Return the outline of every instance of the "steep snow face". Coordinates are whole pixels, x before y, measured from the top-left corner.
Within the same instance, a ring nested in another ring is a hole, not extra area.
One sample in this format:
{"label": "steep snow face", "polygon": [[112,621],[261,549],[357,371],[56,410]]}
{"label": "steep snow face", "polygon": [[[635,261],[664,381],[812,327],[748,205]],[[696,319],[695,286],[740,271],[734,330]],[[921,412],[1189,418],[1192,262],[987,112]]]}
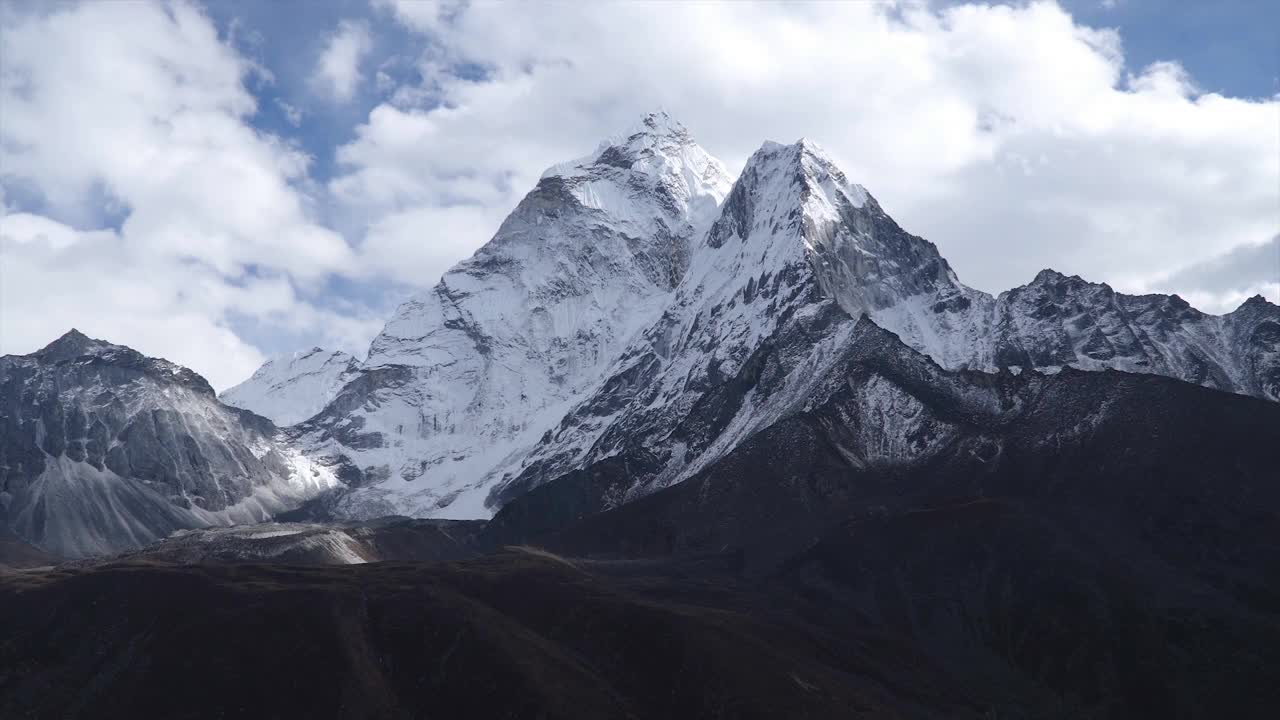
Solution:
{"label": "steep snow face", "polygon": [[73,557],[128,550],[163,537],[177,529],[262,521],[337,485],[332,471],[314,464],[279,439],[273,425],[264,418],[220,404],[204,379],[187,369],[122,347],[91,339],[73,331],[36,354],[0,357],[0,525],[35,545],[61,556]]}
{"label": "steep snow face", "polygon": [[317,347],[307,351],[284,355],[268,360],[249,379],[221,393],[219,399],[225,404],[244,409],[266,417],[279,426],[289,426],[310,418],[320,411],[358,372],[361,363],[352,355],[339,351],[326,351]]}
{"label": "steep snow face", "polygon": [[[763,257],[775,252],[802,253],[819,293],[840,306],[851,318],[867,314],[946,366],[964,366],[971,361],[974,347],[987,332],[985,317],[993,299],[963,285],[932,243],[903,231],[863,187],[849,182],[839,168],[816,144],[803,139],[789,147],[766,142],[744,172],[742,188],[755,210],[730,214],[731,205],[708,241],[713,247],[729,229],[741,238],[751,237],[751,250],[743,258],[745,271],[750,272],[753,253]],[[788,229],[789,233],[767,232],[758,219],[748,227],[741,215],[764,211],[767,223]],[[779,245],[783,250],[766,250]]]}
{"label": "steep snow face", "polygon": [[585,392],[595,386],[626,344],[659,315],[688,268],[690,242],[703,235],[732,181],[722,165],[695,144],[683,127],[663,114],[653,114],[631,132],[606,142],[587,158],[551,168],[500,227],[494,238],[471,258],[450,269],[433,289],[403,304],[373,343],[361,373],[317,416],[297,429],[305,446],[339,464],[356,489],[339,501],[334,512],[347,517],[369,517],[395,512],[420,516],[487,517],[483,499],[505,463],[519,459]]}

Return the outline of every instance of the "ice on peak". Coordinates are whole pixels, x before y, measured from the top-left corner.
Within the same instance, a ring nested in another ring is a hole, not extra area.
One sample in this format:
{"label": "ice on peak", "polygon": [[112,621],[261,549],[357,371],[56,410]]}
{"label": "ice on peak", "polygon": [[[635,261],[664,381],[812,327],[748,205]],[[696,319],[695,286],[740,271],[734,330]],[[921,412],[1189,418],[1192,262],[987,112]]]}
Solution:
{"label": "ice on peak", "polygon": [[595,153],[597,157],[612,147],[633,151],[662,146],[675,146],[694,145],[692,137],[686,127],[664,111],[658,110],[647,114],[638,122],[619,134],[608,137],[599,144]]}
{"label": "ice on peak", "polygon": [[753,172],[761,176],[774,176],[778,181],[802,185],[806,191],[818,191],[830,203],[838,204],[844,199],[857,209],[866,205],[869,195],[864,187],[850,181],[826,151],[813,141],[803,137],[789,145],[766,140],[747,162],[743,175]]}
{"label": "ice on peak", "polygon": [[821,162],[834,166],[834,162],[827,151],[818,142],[802,136],[791,145],[801,153],[816,159]]}
{"label": "ice on peak", "polygon": [[748,166],[763,160],[774,159],[780,162],[798,163],[807,157],[810,162],[838,170],[828,152],[815,142],[805,137],[801,137],[793,143],[787,144],[769,140],[764,141],[748,162]]}
{"label": "ice on peak", "polygon": [[[777,245],[774,238],[780,234],[793,238],[804,236],[806,246],[823,240],[850,210],[861,210],[867,206],[870,196],[862,186],[849,182],[844,174],[818,146],[810,141],[803,139],[788,145],[767,141],[750,157],[723,206],[719,217],[709,230],[705,245],[719,249],[731,235],[744,239],[753,235],[769,245]],[[759,232],[766,228],[772,228],[768,233]]]}
{"label": "ice on peak", "polygon": [[717,167],[726,188],[732,179],[721,165],[696,144],[685,126],[662,110],[646,114],[640,121],[620,134],[610,136],[601,141],[592,153],[574,160],[554,165],[545,171],[541,177],[581,175],[595,166],[602,165],[635,170],[649,174],[658,174],[677,164],[688,164],[705,165],[709,161]]}
{"label": "ice on peak", "polygon": [[683,126],[663,111],[648,114],[629,131],[605,140],[590,154],[576,160],[555,165],[543,173],[539,186],[549,197],[566,193],[583,207],[603,211],[613,219],[632,225],[628,232],[634,234],[661,231],[661,225],[666,225],[666,232],[678,232],[671,222],[687,222],[695,229],[694,235],[700,235],[715,217],[717,209],[732,185],[732,177],[722,163],[699,146]]}

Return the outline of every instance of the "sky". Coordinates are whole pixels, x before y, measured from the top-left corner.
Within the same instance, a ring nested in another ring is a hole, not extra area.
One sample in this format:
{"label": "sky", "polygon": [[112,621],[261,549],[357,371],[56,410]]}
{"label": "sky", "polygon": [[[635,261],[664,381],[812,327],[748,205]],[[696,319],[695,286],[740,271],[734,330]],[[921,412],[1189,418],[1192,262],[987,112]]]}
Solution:
{"label": "sky", "polygon": [[361,355],[396,305],[486,242],[547,166],[581,156],[654,109],[665,109],[735,173],[763,141],[815,140],[905,228],[936,243],[966,284],[994,293],[1028,282],[1045,266],[1130,292],[1176,292],[1206,312],[1228,312],[1254,293],[1280,302],[1280,22],[1280,4],[1259,0],[1208,3],[1095,0],[975,4],[948,2],[694,3],[495,3],[412,0],[257,0],[32,2],[0,0],[0,353],[30,353],[72,328],[195,368],[221,390],[249,376],[267,357],[319,345]]}

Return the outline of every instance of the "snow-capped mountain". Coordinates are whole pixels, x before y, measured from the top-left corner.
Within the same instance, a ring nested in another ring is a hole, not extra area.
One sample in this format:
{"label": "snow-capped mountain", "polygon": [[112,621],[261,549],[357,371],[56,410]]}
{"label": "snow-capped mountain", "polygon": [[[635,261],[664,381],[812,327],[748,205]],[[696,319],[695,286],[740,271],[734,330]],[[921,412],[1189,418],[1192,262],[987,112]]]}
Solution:
{"label": "snow-capped mountain", "polygon": [[0,527],[48,552],[73,557],[133,549],[180,529],[259,522],[339,484],[334,475],[282,442],[270,420],[220,404],[205,379],[185,368],[117,345],[91,339],[74,330],[30,356],[0,356]]}
{"label": "snow-capped mountain", "polygon": [[992,305],[990,330],[967,366],[985,369],[1031,367],[1052,369],[1068,366],[1086,370],[1110,369],[1163,375],[1226,391],[1280,401],[1280,308],[1257,295],[1229,314],[1216,317],[1199,311],[1177,296],[1155,294],[1136,296],[1118,293],[1105,284],[1092,283],[1045,269],[1030,283],[1001,294]]}
{"label": "snow-capped mountain", "polygon": [[328,510],[342,517],[368,517],[394,512],[421,516],[484,517],[503,502],[557,476],[640,445],[650,453],[644,467],[637,467],[630,497],[683,479],[795,408],[845,343],[863,313],[948,369],[1057,371],[1064,367],[1157,373],[1233,392],[1280,400],[1280,310],[1260,298],[1223,317],[1200,313],[1175,296],[1133,296],[1046,270],[1027,285],[994,297],[963,285],[934,245],[901,229],[862,186],[850,182],[814,142],[764,143],[729,190],[729,175],[673,119],[655,113],[632,132],[605,142],[591,156],[550,169],[485,247],[447,273],[436,287],[404,304],[374,342],[362,371],[316,417],[294,429],[302,445],[338,467],[349,486]]}
{"label": "snow-capped mountain", "polygon": [[221,393],[219,399],[225,404],[248,410],[272,420],[277,426],[293,425],[314,416],[356,375],[361,362],[352,355],[339,351],[326,351],[317,347],[307,351],[278,356],[267,361],[247,380]]}
{"label": "snow-capped mountain", "polygon": [[1276,399],[1278,308],[1260,299],[1225,317],[1208,316],[1169,296],[1132,297],[1047,270],[1031,284],[994,297],[962,285],[933,244],[903,231],[862,187],[849,182],[817,146],[804,140],[789,146],[767,143],[751,158],[705,238],[695,247],[688,272],[663,316],[632,343],[611,370],[610,379],[572,411],[528,457],[520,474],[496,489],[492,502],[497,506],[556,476],[626,453],[630,486],[605,502],[616,504],[688,478],[754,434],[807,403],[814,385],[846,351],[856,320],[864,314],[949,369],[1118,369],[1162,374],[1222,389]]}
{"label": "snow-capped mountain", "polygon": [[[811,142],[801,141],[789,146],[767,143],[748,161],[717,219],[694,252],[690,269],[666,313],[630,346],[612,370],[612,378],[572,412],[534,452],[522,473],[496,492],[498,505],[547,480],[627,450],[645,462],[631,462],[632,487],[608,502],[616,504],[653,489],[678,482],[733,449],[742,440],[794,410],[842,351],[860,315],[888,308],[899,321],[932,328],[954,320],[950,315],[918,320],[911,310],[937,304],[962,305],[974,292],[962,287],[933,245],[902,232],[862,187],[851,183]],[[979,332],[957,321],[945,337]],[[936,342],[935,348],[957,356],[964,350]]]}
{"label": "snow-capped mountain", "polygon": [[649,115],[633,131],[605,142],[586,158],[550,168],[483,248],[445,274],[437,286],[403,304],[374,341],[362,370],[319,415],[295,429],[302,443],[320,456],[336,459],[356,490],[340,500],[334,512],[344,516],[369,517],[396,512],[416,515],[485,516],[484,498],[503,467],[519,461],[586,391],[594,389],[631,337],[659,316],[686,271],[690,249],[714,219],[732,180],[724,167],[697,145],[682,126],[660,113]]}
{"label": "snow-capped mountain", "polygon": [[[1227,391],[1280,400],[1280,308],[1257,297],[1223,317],[1203,314],[1175,296],[1131,296],[1046,269],[1029,284],[994,296],[964,286],[933,244],[905,231],[813,142],[764,143],[735,180],[671,118],[658,112],[582,159],[551,167],[480,251],[445,274],[436,286],[403,304],[372,344],[366,361],[317,349],[271,361],[223,399],[248,410],[229,409],[190,371],[73,333],[35,355],[5,359],[4,509],[7,521],[21,537],[72,555],[144,542],[176,528],[261,519],[310,499],[299,518],[486,517],[509,500],[565,474],[625,457],[627,483],[611,483],[610,506],[686,479],[810,401],[817,382],[846,354],[863,315],[947,369],[1017,372],[1112,369],[1165,375]],[[87,525],[89,532],[59,535],[58,528]],[[248,409],[290,426],[282,431]],[[890,401],[884,413],[912,413]]]}

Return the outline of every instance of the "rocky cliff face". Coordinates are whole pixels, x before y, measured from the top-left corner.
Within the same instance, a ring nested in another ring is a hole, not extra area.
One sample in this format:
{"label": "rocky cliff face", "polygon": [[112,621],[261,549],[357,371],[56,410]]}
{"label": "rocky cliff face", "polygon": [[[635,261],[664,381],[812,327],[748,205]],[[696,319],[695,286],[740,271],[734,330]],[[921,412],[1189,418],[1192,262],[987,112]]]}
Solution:
{"label": "rocky cliff face", "polygon": [[1157,295],[1132,296],[1116,292],[1109,287],[1045,269],[1029,284],[1001,294],[994,303],[991,330],[971,365],[987,369],[1013,367],[1057,368],[1069,366],[1087,370],[1111,369],[1163,375],[1230,392],[1280,400],[1277,383],[1280,321],[1280,308],[1257,296],[1233,312],[1219,317],[1202,313],[1177,296]]}
{"label": "rocky cliff face", "polygon": [[[1101,531],[1104,518],[1149,513],[1182,517],[1163,526],[1153,520],[1135,534],[1179,536],[1177,542],[1156,543],[1158,551],[1173,553],[1230,541],[1233,553],[1253,556],[1251,533],[1278,533],[1264,518],[1280,501],[1280,486],[1270,468],[1280,461],[1280,404],[1217,392],[1155,375],[1065,369],[1058,373],[947,371],[864,316],[850,331],[840,352],[786,415],[700,469],[688,481],[602,514],[612,496],[626,496],[650,459],[650,449],[638,443],[518,497],[501,510],[484,531],[494,545],[540,540],[567,552],[667,555],[718,552],[725,547],[745,548],[749,565],[768,566],[804,548],[832,524],[865,513],[881,516],[909,509],[988,497],[1043,503],[1091,516]],[[1200,538],[1194,516],[1220,529]],[[1117,527],[1134,533],[1132,521],[1117,521]],[[1275,554],[1259,546],[1257,556]]]}
{"label": "rocky cliff face", "polygon": [[337,484],[333,474],[279,441],[275,427],[264,418],[219,403],[207,382],[191,370],[86,336],[73,330],[36,354],[0,357],[0,525],[24,540],[57,555],[73,557],[131,549],[163,537],[176,529],[261,521]]}

